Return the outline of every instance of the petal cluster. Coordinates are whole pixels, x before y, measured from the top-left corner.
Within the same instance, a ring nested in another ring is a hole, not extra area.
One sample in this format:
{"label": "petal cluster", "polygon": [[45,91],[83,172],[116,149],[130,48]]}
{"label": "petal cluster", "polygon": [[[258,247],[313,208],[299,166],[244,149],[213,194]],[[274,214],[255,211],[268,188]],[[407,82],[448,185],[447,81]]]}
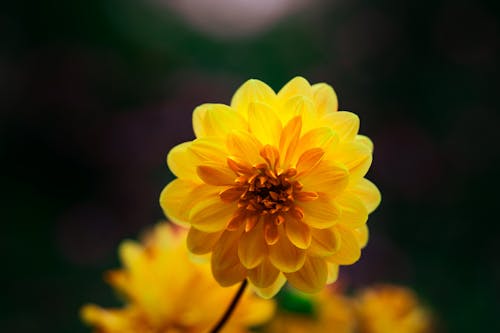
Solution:
{"label": "petal cluster", "polygon": [[[119,253],[124,268],[109,272],[106,277],[109,283],[128,301],[123,308],[107,309],[92,304],[86,305],[80,310],[84,321],[95,328],[95,332],[106,333],[154,333],[161,332],[172,333],[176,332],[197,333],[208,332],[221,317],[225,309],[217,304],[229,304],[236,291],[235,288],[221,288],[211,275],[209,263],[201,264],[192,262],[185,247],[186,232],[165,223],[158,225],[142,244],[127,240],[121,244]],[[274,303],[255,296],[247,291],[222,332],[249,332],[248,327],[264,323],[273,315]]]}
{"label": "petal cluster", "polygon": [[178,177],[161,192],[160,203],[167,216],[176,223],[190,227],[187,242],[189,250],[195,254],[211,254],[211,264],[214,277],[222,286],[230,286],[247,278],[261,296],[272,297],[287,280],[296,288],[305,292],[317,292],[327,284],[336,280],[339,265],[349,265],[357,261],[368,239],[367,217],[380,203],[380,194],[376,186],[364,177],[371,165],[373,145],[369,138],[358,134],[359,118],[353,113],[338,110],[336,93],[329,85],[322,83],[311,85],[302,77],[291,79],[277,94],[262,81],[249,80],[240,87],[233,97],[230,106],[221,104],[205,104],[196,108],[193,114],[193,127],[197,139],[175,146],[168,155],[167,160],[170,169]]}

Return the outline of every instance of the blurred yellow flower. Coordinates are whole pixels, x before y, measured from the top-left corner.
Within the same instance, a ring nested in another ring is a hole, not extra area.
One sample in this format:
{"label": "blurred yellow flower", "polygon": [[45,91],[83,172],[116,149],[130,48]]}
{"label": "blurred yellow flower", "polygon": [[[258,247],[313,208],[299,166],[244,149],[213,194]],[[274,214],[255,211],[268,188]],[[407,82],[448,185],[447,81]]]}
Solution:
{"label": "blurred yellow flower", "polygon": [[279,310],[273,318],[264,328],[264,332],[269,333],[327,333],[331,332],[340,333],[430,333],[432,324],[430,313],[419,304],[416,296],[411,290],[402,287],[385,285],[365,290],[353,297],[344,296],[331,288],[326,288],[316,295],[312,295],[309,299],[314,310],[312,315],[286,312]]}
{"label": "blurred yellow flower", "polygon": [[[94,305],[85,305],[81,310],[81,315],[84,321],[95,328],[95,332],[104,333],[199,333],[205,333],[219,320],[236,292],[235,288],[221,288],[211,276],[209,264],[193,263],[189,257],[189,252],[185,249],[186,231],[178,230],[164,223],[158,225],[146,238],[143,244],[125,240],[121,245],[118,253],[125,268],[107,273],[107,281],[123,295],[128,304],[122,309],[107,309]],[[221,331],[226,333],[241,332],[248,332],[247,327],[260,324],[270,319],[274,311],[274,303],[260,298],[247,291],[243,296],[233,315]]]}
{"label": "blurred yellow flower", "polygon": [[402,287],[387,285],[377,287],[368,289],[360,293],[356,299],[355,308],[357,313],[359,329],[360,333],[385,333],[389,332],[406,333],[427,333],[431,332],[431,318],[429,312],[419,304],[417,297],[411,290]]}
{"label": "blurred yellow flower", "polygon": [[261,296],[268,297],[275,295],[287,280],[296,288],[304,292],[318,292],[327,284],[336,280],[339,265],[349,265],[357,261],[368,238],[366,223],[368,216],[380,203],[380,194],[376,186],[364,177],[371,164],[373,144],[367,137],[358,135],[359,119],[354,113],[337,111],[337,96],[329,85],[321,83],[312,86],[303,78],[297,77],[286,84],[277,94],[266,84],[257,80],[249,80],[240,87],[234,95],[230,106],[219,104],[205,104],[196,108],[193,114],[193,124],[196,140],[177,145],[169,152],[167,160],[170,169],[178,177],[161,192],[160,203],[167,216],[176,223],[191,226],[187,240],[190,251],[195,254],[211,254],[212,273],[222,286],[230,286],[247,278]]}
{"label": "blurred yellow flower", "polygon": [[339,333],[354,333],[356,326],[356,320],[354,311],[351,300],[329,288],[325,288],[319,293],[310,297],[310,301],[313,305],[313,314],[309,315],[285,312],[286,311],[278,311],[271,321],[264,327],[264,331],[270,333],[326,333],[330,332]]}

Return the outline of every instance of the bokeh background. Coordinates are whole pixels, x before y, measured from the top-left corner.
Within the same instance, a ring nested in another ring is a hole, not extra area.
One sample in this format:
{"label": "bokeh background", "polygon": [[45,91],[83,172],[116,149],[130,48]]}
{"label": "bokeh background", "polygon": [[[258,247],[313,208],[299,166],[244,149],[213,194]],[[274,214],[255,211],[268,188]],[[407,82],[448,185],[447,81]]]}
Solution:
{"label": "bokeh background", "polygon": [[0,10],[0,137],[2,230],[0,236],[2,254],[0,332],[90,332],[78,320],[79,305],[91,301],[106,306],[119,304],[110,288],[102,280],[102,272],[119,265],[115,249],[122,238],[133,237],[163,217],[158,202],[159,192],[172,178],[164,160],[170,147],[193,137],[190,120],[193,107],[204,102],[229,102],[232,92],[248,78],[259,78],[277,89],[297,74],[316,82],[325,81],[335,86],[342,108],[361,115],[361,131],[375,141],[374,163],[369,175],[384,193],[381,207],[370,217],[371,240],[359,263],[342,271],[341,276],[352,288],[380,282],[392,282],[412,286],[437,315],[443,332],[499,332],[500,288],[498,195],[499,147],[498,78],[499,1],[267,0],[88,0],[9,2]]}

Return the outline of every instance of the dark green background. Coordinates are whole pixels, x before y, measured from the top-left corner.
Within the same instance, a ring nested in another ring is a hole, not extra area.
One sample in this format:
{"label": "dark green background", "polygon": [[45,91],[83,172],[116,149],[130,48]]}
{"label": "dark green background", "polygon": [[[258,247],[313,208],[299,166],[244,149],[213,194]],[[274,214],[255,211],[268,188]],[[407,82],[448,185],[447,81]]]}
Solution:
{"label": "dark green background", "polygon": [[78,306],[90,301],[107,306],[118,305],[113,293],[100,277],[104,270],[118,266],[116,246],[124,237],[136,237],[140,231],[163,217],[156,200],[162,188],[172,177],[163,161],[171,146],[192,138],[190,119],[193,107],[204,102],[227,102],[239,84],[252,77],[261,79],[277,89],[295,75],[303,75],[312,82],[327,81],[337,90],[341,108],[361,115],[361,132],[370,136],[375,143],[374,163],[369,175],[383,192],[383,203],[370,219],[372,237],[360,263],[341,272],[352,288],[380,282],[394,282],[412,286],[440,318],[443,332],[499,332],[499,276],[498,159],[500,135],[497,102],[499,20],[497,1],[335,1],[319,10],[289,16],[257,35],[233,39],[217,39],[194,29],[167,9],[132,0],[79,0],[69,1],[9,2],[0,13],[1,48],[0,53],[0,135],[2,232],[0,240],[2,255],[0,332],[89,332],[78,320]]}

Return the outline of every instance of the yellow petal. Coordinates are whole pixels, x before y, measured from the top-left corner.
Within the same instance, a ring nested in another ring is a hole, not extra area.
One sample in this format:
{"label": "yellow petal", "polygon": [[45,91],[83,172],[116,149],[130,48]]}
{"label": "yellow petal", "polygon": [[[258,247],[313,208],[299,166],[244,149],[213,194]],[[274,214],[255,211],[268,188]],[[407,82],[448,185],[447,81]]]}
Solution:
{"label": "yellow petal", "polygon": [[289,81],[278,93],[278,97],[280,101],[284,102],[295,96],[299,95],[301,96],[305,96],[311,99],[313,96],[311,87],[308,81],[304,78],[298,76]]}
{"label": "yellow petal", "polygon": [[260,264],[256,267],[248,271],[248,278],[251,283],[256,286],[260,288],[266,288],[271,286],[275,282],[281,272],[276,268],[266,259]]}
{"label": "yellow petal", "polygon": [[[197,165],[207,161],[217,163],[221,165],[225,164],[227,158],[228,152],[225,145],[225,139],[216,137],[208,137],[204,138],[199,138],[193,141],[188,148],[192,153],[198,159],[195,164],[194,167]],[[188,167],[186,164],[181,167]]]}
{"label": "yellow petal", "polygon": [[251,134],[247,132],[241,131],[234,131],[229,133],[226,140],[226,144],[229,152],[232,155],[245,160],[252,164],[256,164],[262,161],[262,159],[260,156],[260,151],[262,148],[262,144]]}
{"label": "yellow petal", "polygon": [[280,120],[273,109],[269,105],[259,102],[253,102],[249,104],[248,117],[248,122],[251,133],[264,145],[269,144],[273,146],[277,146],[281,133],[282,125]]}
{"label": "yellow petal", "polygon": [[336,162],[344,164],[349,171],[351,182],[355,182],[359,180],[365,176],[371,164],[372,160],[372,154],[366,145],[356,142],[346,142],[344,143],[340,143],[333,154]]}
{"label": "yellow petal", "polygon": [[362,135],[357,135],[355,139],[355,141],[364,145],[373,153],[374,145],[371,139],[366,136]]}
{"label": "yellow petal", "polygon": [[353,230],[353,232],[361,248],[364,248],[366,245],[368,241],[369,237],[369,232],[368,227],[366,224],[362,226]]}
{"label": "yellow petal", "polygon": [[170,150],[167,156],[167,163],[172,173],[179,178],[188,179],[194,181],[199,181],[196,171],[196,165],[201,161],[198,157],[192,153],[190,149],[189,149],[193,142],[185,142],[176,146]]}
{"label": "yellow petal", "polygon": [[320,148],[326,152],[333,150],[338,143],[339,139],[337,133],[332,129],[328,127],[319,127],[311,130],[304,134],[300,139],[297,149],[297,155],[301,154],[305,151],[311,148]]}
{"label": "yellow petal", "polygon": [[238,112],[245,117],[246,117],[249,104],[252,102],[260,101],[274,106],[276,99],[276,94],[268,85],[263,82],[259,80],[254,79],[250,79],[243,84],[236,92],[233,97],[231,102],[231,106]]}
{"label": "yellow petal", "polygon": [[119,246],[119,250],[118,250],[121,262],[123,263],[123,265],[129,269],[134,269],[134,265],[139,264],[142,260],[143,252],[143,248],[140,244],[133,241],[125,240]]}
{"label": "yellow petal", "polygon": [[223,104],[203,104],[196,108],[193,113],[193,126],[196,137],[217,136],[223,136],[233,129],[247,130],[247,123],[245,119],[232,108]]}
{"label": "yellow petal", "polygon": [[207,233],[199,230],[195,228],[191,227],[187,235],[187,246],[190,252],[194,254],[201,255],[211,252],[214,246],[221,236],[222,232]]}
{"label": "yellow petal", "polygon": [[88,304],[81,308],[80,313],[82,320],[86,323],[96,327],[98,331],[109,332],[127,332],[134,329],[130,322],[130,318],[138,315],[131,306],[124,309],[114,309],[108,310],[92,304]]}
{"label": "yellow petal", "polygon": [[265,160],[271,170],[275,170],[277,165],[279,165],[280,154],[277,148],[268,144],[266,144],[260,152],[261,157]]}
{"label": "yellow petal", "polygon": [[329,263],[329,262],[327,263],[328,275],[326,283],[329,284],[333,283],[338,279],[339,267],[337,264]]}
{"label": "yellow petal", "polygon": [[[312,148],[305,151],[299,158],[297,162],[296,167],[298,173],[297,177],[304,177],[304,175],[309,173],[314,168],[319,164],[325,153],[321,148]],[[313,191],[317,191],[316,189]]]}
{"label": "yellow petal", "polygon": [[358,133],[359,127],[359,117],[355,114],[350,112],[345,111],[341,111],[337,112],[327,113],[322,120],[337,132],[339,136],[341,141],[353,141]]}
{"label": "yellow petal", "polygon": [[307,249],[311,243],[311,231],[309,226],[304,223],[293,218],[287,218],[284,224],[286,234],[291,243],[297,247],[301,249]]}
{"label": "yellow petal", "polygon": [[303,210],[304,216],[303,221],[311,227],[315,228],[322,229],[328,228],[334,225],[336,221],[340,214],[340,210],[338,206],[326,196],[320,195],[317,200],[301,203],[299,207]]}
{"label": "yellow petal", "polygon": [[272,264],[282,272],[292,272],[296,271],[301,268],[304,263],[305,257],[305,251],[296,247],[297,246],[293,245],[285,234],[283,227],[280,226],[278,229],[279,235],[278,241],[274,244],[269,246],[269,259]]}
{"label": "yellow petal", "polygon": [[324,193],[332,198],[342,193],[349,183],[349,173],[346,167],[341,164],[330,161],[322,161],[313,170],[298,178],[304,187],[304,191],[310,191]]}
{"label": "yellow petal", "polygon": [[337,232],[335,228],[321,229],[314,229],[314,227],[311,231],[312,235],[312,240],[310,248],[309,247],[308,252],[311,256],[320,257],[324,257],[329,256],[333,254],[339,250],[341,243],[341,235]]}
{"label": "yellow petal", "polygon": [[277,278],[271,286],[265,288],[261,288],[256,286],[252,284],[252,286],[256,293],[261,297],[265,299],[269,299],[275,296],[283,286],[286,282],[286,278],[280,273]]}
{"label": "yellow petal", "polygon": [[134,287],[131,288],[130,280],[130,276],[126,271],[122,270],[112,270],[105,273],[105,281],[110,285],[116,290],[121,292],[123,294],[129,296],[127,295],[131,292],[129,290],[133,288]]}
{"label": "yellow petal", "polygon": [[207,184],[216,186],[233,185],[237,176],[231,169],[225,166],[218,165],[214,163],[205,165],[201,165],[197,167],[197,173],[200,179]]}
{"label": "yellow petal", "polygon": [[377,208],[381,201],[381,196],[380,192],[376,186],[370,181],[367,179],[363,178],[351,185],[349,185],[348,191],[356,195],[363,203],[367,209],[369,214]]}
{"label": "yellow petal", "polygon": [[164,188],[160,195],[160,204],[165,214],[171,221],[181,225],[188,226],[189,224],[189,211],[188,209],[191,203],[189,199],[190,194],[197,188],[196,184],[190,181],[182,179],[175,179]]}
{"label": "yellow petal", "polygon": [[245,191],[247,189],[244,187],[230,187],[221,191],[219,194],[219,196],[223,202],[229,203],[238,200]]}
{"label": "yellow petal", "polygon": [[243,233],[239,241],[238,254],[241,264],[248,269],[254,268],[261,264],[267,255],[267,245],[264,239],[263,223],[258,223],[255,227],[248,231]]}
{"label": "yellow petal", "polygon": [[281,111],[278,115],[283,122],[288,122],[292,118],[299,115],[302,119],[303,130],[308,131],[318,126],[318,121],[313,101],[309,98],[302,95],[298,95],[287,100],[282,107]]}
{"label": "yellow petal", "polygon": [[224,229],[233,215],[237,208],[234,204],[225,203],[220,199],[218,195],[214,196],[199,202],[193,206],[189,214],[189,220],[193,227],[205,232],[216,232]]}
{"label": "yellow petal", "polygon": [[338,219],[338,223],[343,225],[351,229],[359,227],[365,224],[368,218],[368,211],[362,201],[355,195],[346,191],[335,198],[336,203],[340,206],[341,210],[341,214]]}
{"label": "yellow petal", "polygon": [[341,242],[339,250],[337,251],[329,257],[325,258],[330,262],[335,263],[341,265],[349,265],[354,263],[360,258],[361,252],[361,248],[355,235],[353,231],[348,229],[341,226],[335,226],[336,230],[340,234]]}
{"label": "yellow petal", "polygon": [[214,247],[211,261],[212,272],[215,278],[220,285],[226,287],[240,282],[246,278],[246,269],[242,266],[238,257],[238,243],[242,230],[236,231],[224,231],[221,237]]}
{"label": "yellow petal", "polygon": [[[266,222],[264,225],[264,237],[267,245],[275,245],[279,238],[278,226],[271,222],[271,223]],[[250,219],[247,221],[253,221],[252,225],[253,224],[255,224],[255,220],[250,220]]]}
{"label": "yellow petal", "polygon": [[291,285],[295,288],[301,291],[308,293],[315,293],[320,291],[325,285],[327,281],[328,273],[327,265],[324,259],[312,257],[307,257],[305,262],[302,268],[296,272],[290,273],[285,273],[285,275]]}
{"label": "yellow petal", "polygon": [[299,116],[295,116],[289,121],[283,129],[281,134],[279,146],[279,151],[283,153],[281,153],[281,164],[284,169],[288,168],[291,162],[298,144],[300,137],[302,126],[302,118]]}
{"label": "yellow petal", "polygon": [[325,83],[319,83],[312,86],[313,95],[313,99],[315,103],[317,111],[319,115],[324,115],[328,113],[338,111],[338,103],[337,96],[335,92],[331,86]]}

